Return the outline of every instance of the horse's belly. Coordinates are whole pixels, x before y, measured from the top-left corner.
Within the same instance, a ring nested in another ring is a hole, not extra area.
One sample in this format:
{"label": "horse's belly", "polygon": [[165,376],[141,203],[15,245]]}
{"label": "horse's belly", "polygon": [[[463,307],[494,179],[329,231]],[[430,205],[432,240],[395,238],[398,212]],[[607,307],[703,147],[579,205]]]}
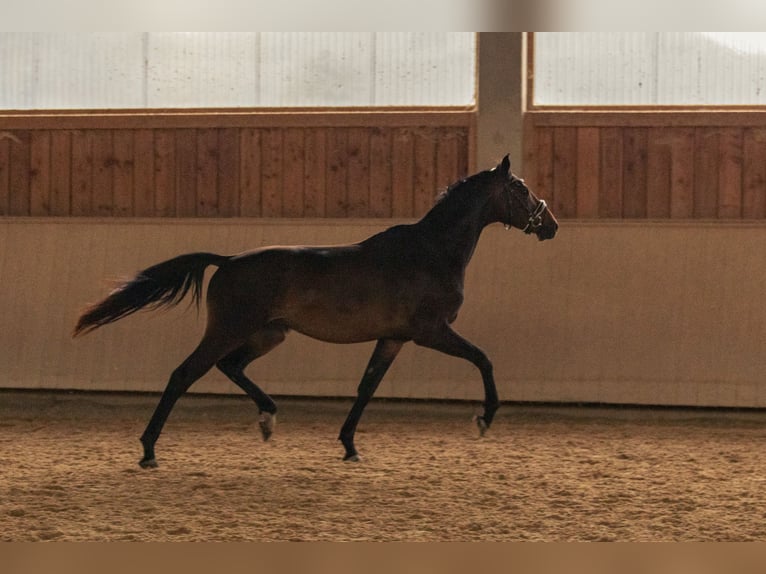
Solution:
{"label": "horse's belly", "polygon": [[336,343],[354,343],[386,338],[407,338],[408,312],[405,306],[379,301],[375,303],[361,304],[346,300],[324,300],[307,301],[291,307],[281,314],[280,319],[293,330],[319,340]]}

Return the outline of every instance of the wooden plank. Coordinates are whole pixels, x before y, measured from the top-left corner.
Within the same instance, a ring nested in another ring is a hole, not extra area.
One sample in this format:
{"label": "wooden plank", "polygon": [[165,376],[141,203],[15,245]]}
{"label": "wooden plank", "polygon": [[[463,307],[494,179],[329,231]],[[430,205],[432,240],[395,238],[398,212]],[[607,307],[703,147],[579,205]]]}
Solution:
{"label": "wooden plank", "polygon": [[261,217],[261,143],[260,130],[250,128],[240,129],[240,185],[239,214],[244,217]]}
{"label": "wooden plank", "polygon": [[176,133],[171,130],[155,130],[153,134],[154,144],[153,148],[154,182],[154,200],[153,213],[159,217],[171,217],[176,215],[176,183],[177,179],[176,156]]}
{"label": "wooden plank", "polygon": [[27,130],[23,132],[15,132],[16,139],[11,140],[10,151],[9,194],[9,214],[23,216],[30,214],[30,134]]}
{"label": "wooden plank", "polygon": [[196,130],[190,129],[184,129],[175,131],[175,181],[174,185],[175,207],[175,217],[193,217],[197,215],[197,143],[198,145]]}
{"label": "wooden plank", "polygon": [[281,217],[283,213],[284,190],[283,185],[283,129],[268,129],[263,131],[261,136],[262,150],[262,171],[261,175],[262,195],[262,217]]}
{"label": "wooden plank", "polygon": [[0,216],[4,216],[9,214],[9,201],[10,179],[10,143],[15,136],[9,133],[5,136],[0,138]]}
{"label": "wooden plank", "polygon": [[71,193],[71,215],[76,216],[89,216],[94,214],[93,207],[93,159],[91,131],[77,131],[72,133],[71,140],[72,161],[71,166],[71,178],[72,182]]}
{"label": "wooden plank", "polygon": [[422,128],[415,132],[414,151],[413,203],[414,215],[421,218],[433,206],[438,193],[436,181],[436,144],[437,134],[431,129]]}
{"label": "wooden plank", "polygon": [[410,129],[396,129],[392,135],[392,217],[414,217],[414,135]]}
{"label": "wooden plank", "polygon": [[51,192],[50,199],[51,203],[50,214],[56,216],[66,216],[71,215],[72,167],[72,153],[71,134],[67,131],[54,131],[51,135]]}
{"label": "wooden plank", "polygon": [[459,179],[459,167],[458,163],[459,149],[459,134],[447,128],[443,128],[438,131],[438,138],[436,143],[435,172],[435,184],[437,192],[444,190]]}
{"label": "wooden plank", "polygon": [[564,128],[554,128],[553,157],[553,168],[554,172],[553,183],[554,190],[553,197],[553,213],[563,218],[576,217],[577,201],[576,194],[577,172],[577,129],[569,127]]}
{"label": "wooden plank", "polygon": [[121,217],[134,216],[134,180],[135,166],[134,143],[134,132],[130,130],[115,130],[113,137],[113,143],[114,165],[113,169],[114,207],[114,215]]}
{"label": "wooden plank", "polygon": [[218,129],[218,145],[219,149],[218,170],[218,216],[223,217],[234,217],[239,215],[240,195],[240,185],[239,181],[240,173],[239,165],[240,157],[239,130],[232,128]]}
{"label": "wooden plank", "polygon": [[113,150],[113,138],[114,132],[110,130],[95,130],[91,132],[93,160],[92,176],[93,180],[93,215],[100,216],[111,216],[115,214],[114,203],[114,170],[115,160]]}
{"label": "wooden plank", "polygon": [[197,142],[196,147],[196,215],[204,217],[215,217],[219,215],[218,178],[218,165],[220,153],[218,142],[218,132],[214,129],[195,130]]}
{"label": "wooden plank", "polygon": [[553,210],[554,203],[554,133],[552,128],[541,128],[536,131],[536,145],[537,151],[535,164],[538,167],[533,175],[535,177],[533,189],[535,193],[538,197],[546,200]]}
{"label": "wooden plank", "polygon": [[523,164],[520,170],[518,166],[512,166],[513,171],[525,180],[526,184],[536,195],[540,195],[538,180],[538,156],[539,152],[538,147],[538,132],[530,114],[524,114],[522,120],[523,124],[522,147],[522,157]]}
{"label": "wooden plank", "polygon": [[51,131],[31,131],[30,141],[30,215],[37,216],[45,216],[50,215],[51,209]]}
{"label": "wooden plank", "polygon": [[303,129],[295,128],[289,128],[284,131],[284,150],[283,169],[284,193],[283,216],[288,217],[302,217],[305,211],[304,196],[305,170],[305,158],[304,153],[305,145]]}
{"label": "wooden plank", "polygon": [[38,111],[0,112],[0,130],[47,129],[65,129],[76,130],[99,129],[205,129],[228,128],[283,129],[290,127],[326,129],[375,126],[396,128],[437,127],[455,127],[469,129],[476,116],[476,111],[471,108],[422,107],[401,108],[387,107],[378,109],[340,108],[308,108],[299,110],[280,108],[247,109],[243,110],[221,109],[204,109],[150,110],[94,111],[64,110],[52,112]]}
{"label": "wooden plank", "polygon": [[527,113],[538,127],[578,127],[587,126],[603,128],[626,127],[663,127],[668,126],[693,128],[698,127],[737,127],[742,128],[766,125],[766,111],[736,107],[713,110],[704,106],[695,110],[680,110],[676,108],[661,109],[657,107],[626,111],[624,107],[617,106],[610,109],[566,110],[555,111],[538,109]]}
{"label": "wooden plank", "polygon": [[392,216],[392,131],[387,128],[372,128],[370,135],[370,208],[369,213],[370,217],[387,218]]}
{"label": "wooden plank", "polygon": [[766,218],[766,173],[766,128],[748,128],[744,130],[743,153],[743,186],[742,209],[743,217],[747,219],[761,219]]}
{"label": "wooden plank", "polygon": [[134,131],[133,152],[134,156],[133,185],[133,207],[134,215],[140,217],[149,217],[157,215],[155,208],[155,153],[154,148],[155,144],[154,131],[143,129]]}
{"label": "wooden plank", "polygon": [[647,199],[646,203],[647,217],[654,219],[669,218],[671,211],[671,185],[672,171],[671,167],[672,149],[672,130],[668,128],[649,128],[647,156],[647,183],[646,191]]}
{"label": "wooden plank", "polygon": [[370,209],[370,145],[369,130],[365,128],[350,128],[347,133],[348,141],[347,153],[348,157],[348,216],[353,217],[368,217]]}
{"label": "wooden plank", "polygon": [[304,171],[304,217],[324,217],[326,212],[326,168],[327,164],[326,141],[326,130],[321,128],[312,128],[305,130]]}
{"label": "wooden plank", "polygon": [[720,163],[719,172],[718,217],[740,219],[742,215],[743,159],[743,130],[739,128],[720,129],[719,140],[719,153]]}
{"label": "wooden plank", "polygon": [[468,130],[458,129],[456,132],[456,138],[458,149],[457,164],[457,181],[470,175],[473,171],[471,166],[475,152],[469,142],[473,139]]}
{"label": "wooden plank", "polygon": [[647,158],[648,136],[647,128],[628,128],[623,131],[623,218],[646,218],[647,212]]}
{"label": "wooden plank", "polygon": [[577,156],[576,179],[576,217],[581,218],[598,218],[599,206],[600,159],[600,132],[598,128],[586,128],[577,129],[577,139],[576,150]]}
{"label": "wooden plank", "polygon": [[719,151],[719,128],[696,128],[695,133],[695,169],[694,192],[694,218],[717,218],[718,212],[719,168],[720,164]]}
{"label": "wooden plank", "polygon": [[622,130],[618,128],[606,128],[601,130],[600,176],[599,195],[599,216],[603,218],[622,218],[623,182],[623,143]]}
{"label": "wooden plank", "polygon": [[674,128],[671,143],[671,167],[670,216],[675,219],[682,218],[688,219],[694,216],[695,153],[695,134],[693,128]]}
{"label": "wooden plank", "polygon": [[327,147],[327,155],[326,217],[346,217],[348,213],[348,160],[347,156],[348,134],[347,129],[336,128],[328,131],[326,143]]}

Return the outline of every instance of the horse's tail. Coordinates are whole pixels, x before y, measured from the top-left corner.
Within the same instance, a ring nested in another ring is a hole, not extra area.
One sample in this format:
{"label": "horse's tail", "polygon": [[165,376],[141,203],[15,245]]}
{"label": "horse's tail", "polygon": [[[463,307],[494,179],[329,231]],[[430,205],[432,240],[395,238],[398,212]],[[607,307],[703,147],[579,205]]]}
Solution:
{"label": "horse's tail", "polygon": [[205,269],[210,265],[220,266],[231,257],[207,253],[191,253],[176,257],[148,268],[140,272],[133,278],[118,285],[105,299],[86,308],[81,314],[71,336],[77,337],[143,309],[148,310],[176,306],[191,291],[195,304],[199,306]]}

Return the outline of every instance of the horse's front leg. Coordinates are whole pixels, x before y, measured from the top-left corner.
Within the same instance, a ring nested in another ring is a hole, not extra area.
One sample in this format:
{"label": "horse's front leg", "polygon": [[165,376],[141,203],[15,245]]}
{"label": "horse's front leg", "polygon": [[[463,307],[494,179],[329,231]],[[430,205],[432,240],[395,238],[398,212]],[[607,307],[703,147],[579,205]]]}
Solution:
{"label": "horse's front leg", "polygon": [[358,461],[359,457],[354,444],[354,437],[357,426],[365,407],[373,395],[384,375],[396,357],[404,342],[386,339],[380,339],[377,344],[359,385],[356,399],[341,429],[339,438],[345,449],[344,461]]}
{"label": "horse's front leg", "polygon": [[485,412],[475,418],[481,436],[483,436],[491,424],[499,405],[499,401],[494,380],[492,363],[483,351],[459,335],[446,322],[435,328],[425,330],[413,339],[415,343],[450,355],[468,360],[478,368],[481,374],[484,388],[485,398],[483,406]]}

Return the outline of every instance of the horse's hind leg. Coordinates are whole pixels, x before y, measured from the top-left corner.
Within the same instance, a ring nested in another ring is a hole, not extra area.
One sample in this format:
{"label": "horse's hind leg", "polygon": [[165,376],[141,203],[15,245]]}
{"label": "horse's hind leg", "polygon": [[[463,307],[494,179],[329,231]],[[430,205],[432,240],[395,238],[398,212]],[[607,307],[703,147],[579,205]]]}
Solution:
{"label": "horse's hind leg", "polygon": [[157,406],[141,438],[144,454],[139,464],[142,468],[153,468],[157,466],[154,450],[155,444],[169,415],[178,399],[196,381],[211,369],[219,359],[240,342],[215,340],[206,336],[191,355],[177,368],[173,372]]}
{"label": "horse's hind leg", "polygon": [[217,362],[217,366],[227,377],[244,391],[257,405],[261,416],[259,422],[261,432],[264,440],[268,440],[273,432],[276,419],[277,408],[272,398],[255,384],[244,374],[244,370],[253,360],[264,355],[277,346],[285,339],[288,329],[281,325],[269,325],[251,336],[248,342],[233,351]]}

